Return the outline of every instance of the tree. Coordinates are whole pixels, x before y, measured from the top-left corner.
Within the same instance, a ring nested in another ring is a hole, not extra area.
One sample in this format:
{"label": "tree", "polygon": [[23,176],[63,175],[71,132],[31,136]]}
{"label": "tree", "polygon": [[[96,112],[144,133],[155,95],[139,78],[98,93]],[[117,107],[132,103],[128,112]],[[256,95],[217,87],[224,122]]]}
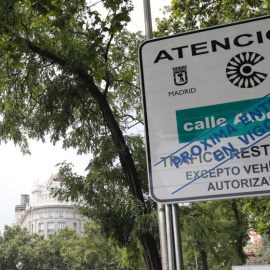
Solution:
{"label": "tree", "polygon": [[187,0],[182,1],[176,0],[172,0],[172,5],[166,8],[166,12],[170,15],[162,19],[157,19],[158,30],[155,35],[159,36],[179,33],[202,28],[233,22],[265,15],[269,14],[270,8],[269,1],[251,0],[247,1],[241,0],[203,0],[205,1]]}
{"label": "tree", "polygon": [[[139,241],[143,249],[145,259],[148,269],[161,269],[155,238],[157,230],[156,220],[154,214],[155,205],[146,194],[146,170],[143,141],[140,134],[130,134],[129,129],[137,123],[142,123],[141,114],[140,91],[138,83],[137,49],[143,38],[140,34],[129,33],[123,29],[129,20],[129,13],[132,9],[131,0],[102,0],[98,2],[79,0],[48,0],[44,1],[32,0],[3,0],[0,5],[0,49],[1,53],[0,58],[0,111],[1,115],[0,136],[1,141],[13,140],[24,152],[28,152],[27,137],[44,140],[48,133],[53,144],[63,138],[63,147],[75,147],[79,153],[93,153],[93,158],[89,164],[89,174],[85,177],[75,175],[67,164],[62,164],[61,173],[64,178],[61,190],[54,191],[56,195],[63,199],[71,199],[79,201],[84,213],[98,222],[103,233],[116,239],[124,246],[130,247]],[[159,30],[155,35],[162,35],[182,31],[203,27],[238,19],[264,14],[269,11],[269,3],[259,1],[187,1],[173,1],[173,8],[168,8],[172,13],[168,20],[159,21]],[[105,16],[97,11],[103,8]]]}
{"label": "tree", "polygon": [[[32,0],[3,0],[0,5],[0,33],[1,37],[0,48],[1,53],[0,62],[1,75],[0,90],[0,111],[2,118],[0,125],[0,139],[4,141],[13,140],[24,152],[28,152],[27,137],[44,140],[48,133],[53,144],[63,138],[63,147],[76,147],[79,153],[92,152],[94,157],[89,167],[97,177],[100,169],[105,175],[115,171],[120,181],[113,187],[120,186],[126,198],[128,191],[141,218],[147,217],[154,207],[144,195],[145,178],[138,167],[140,162],[132,151],[137,143],[141,145],[140,135],[130,139],[126,132],[129,127],[141,121],[140,104],[140,93],[138,85],[138,65],[134,63],[135,55],[142,36],[124,31],[124,27],[130,19],[129,14],[133,7],[130,0],[104,0],[97,2],[81,0],[48,0],[44,1]],[[148,229],[137,234],[143,249],[148,269],[162,269],[155,240]],[[107,154],[106,162],[98,168],[94,165],[104,160]],[[68,196],[72,196],[72,192],[77,193],[77,186],[73,186]],[[100,14],[97,8],[103,8],[106,16]],[[87,187],[87,181],[83,184]],[[94,166],[97,170],[93,171]]]}
{"label": "tree", "polygon": [[122,259],[123,250],[118,247],[112,239],[105,239],[101,234],[99,227],[93,223],[94,222],[86,224],[85,228],[84,235],[80,236],[73,230],[65,228],[57,234],[53,234],[47,239],[40,235],[27,233],[27,231],[17,226],[13,227],[6,226],[3,236],[0,239],[0,249],[1,253],[0,260],[0,269],[11,270],[15,269],[30,270],[65,270],[63,269],[81,270],[85,269],[90,270],[102,269],[107,270],[129,270],[129,268],[123,266]]}
{"label": "tree", "polygon": [[[158,227],[156,215],[155,211],[147,214],[141,215],[141,211],[142,205],[127,192],[126,186],[119,184],[125,180],[120,167],[112,167],[106,162],[108,153],[107,150],[102,157],[94,159],[90,164],[90,170],[87,177],[78,176],[72,172],[72,167],[68,164],[63,163],[60,172],[65,178],[64,186],[60,189],[55,189],[54,193],[62,200],[70,198],[79,203],[81,212],[97,222],[101,225],[101,229],[104,235],[115,238],[121,247],[126,247],[126,251],[134,257],[132,263],[136,265],[140,264],[140,259],[141,253],[138,244],[141,233],[150,233],[157,236]],[[148,198],[146,204],[149,209],[153,208],[153,202]],[[105,170],[100,164],[105,164]],[[143,152],[140,146],[139,151]],[[111,149],[109,152],[115,152]]]}
{"label": "tree", "polygon": [[63,269],[67,269],[64,263],[59,251],[56,247],[51,245],[48,241],[44,240],[43,236],[35,234],[29,235],[26,229],[22,229],[18,226],[10,227],[6,226],[3,236],[0,239],[0,248],[1,252],[0,265],[0,269],[5,269],[9,270],[13,269],[34,270],[46,270],[55,268],[59,270]]}
{"label": "tree", "polygon": [[244,209],[245,213],[249,216],[249,220],[251,225],[251,227],[256,228],[259,234],[263,235],[269,238],[270,238],[269,214],[270,202],[269,198],[270,197],[267,196],[263,197],[258,197],[250,198],[245,200]]}
{"label": "tree", "polygon": [[91,223],[86,224],[84,233],[81,237],[74,231],[66,228],[58,234],[52,235],[48,241],[52,246],[59,246],[60,253],[64,264],[66,268],[64,269],[71,269],[76,270],[89,269],[96,270],[94,269],[115,270],[129,270],[122,265],[122,250],[118,248],[116,244],[110,239],[105,239],[102,235],[99,228],[95,223],[91,222]]}
{"label": "tree", "polygon": [[27,245],[30,241],[31,237],[28,235],[26,230],[22,230],[21,228],[17,226],[12,228],[7,226],[6,225],[4,234],[0,238],[0,269],[17,269],[16,264],[17,266],[20,262],[19,253],[20,246]]}
{"label": "tree", "polygon": [[246,256],[243,252],[243,248],[248,240],[247,232],[248,226],[248,221],[247,217],[242,210],[241,199],[237,202],[234,200],[223,200],[219,201],[212,201],[196,203],[193,203],[188,207],[181,208],[181,219],[183,231],[182,233],[185,269],[194,269],[197,263],[200,269],[206,270],[211,269],[227,270],[231,269],[232,265],[238,265],[245,264]]}

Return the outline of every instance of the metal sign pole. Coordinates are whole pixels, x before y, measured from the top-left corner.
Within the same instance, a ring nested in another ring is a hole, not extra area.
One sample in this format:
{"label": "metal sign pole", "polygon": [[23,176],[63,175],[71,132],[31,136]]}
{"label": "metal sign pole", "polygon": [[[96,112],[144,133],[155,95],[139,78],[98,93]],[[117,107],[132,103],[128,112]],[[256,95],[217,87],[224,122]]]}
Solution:
{"label": "metal sign pole", "polygon": [[[157,204],[158,216],[159,229],[160,241],[160,247],[161,259],[162,269],[165,270],[169,270],[168,259],[167,239],[166,232],[166,226],[165,211],[165,207],[166,206],[159,203]],[[152,39],[153,37],[152,28],[151,11],[150,0],[143,0],[144,4],[144,10],[145,26],[146,38],[148,39]]]}
{"label": "metal sign pole", "polygon": [[166,228],[165,210],[165,206],[159,203],[157,204],[158,212],[158,219],[159,227],[160,245],[160,250],[161,258],[162,270],[169,270],[168,259],[167,241]]}
{"label": "metal sign pole", "polygon": [[165,204],[166,213],[165,211],[166,217],[166,223],[167,239],[168,257],[169,270],[175,270],[175,266],[174,241],[173,231],[172,216],[172,205],[170,204],[166,205]]}
{"label": "metal sign pole", "polygon": [[144,3],[144,12],[145,24],[145,28],[146,36],[147,40],[153,38],[152,28],[151,11],[150,0],[145,0],[143,1]]}
{"label": "metal sign pole", "polygon": [[176,265],[176,270],[184,270],[183,261],[182,244],[181,237],[181,233],[179,223],[179,213],[178,204],[172,204],[172,214],[173,222],[174,240],[175,251]]}
{"label": "metal sign pole", "polygon": [[[170,205],[163,205],[159,203],[157,204],[158,212],[159,230],[160,238],[160,242],[162,269],[165,270],[183,270],[183,258],[182,253],[181,238],[179,224],[178,204]],[[153,39],[152,27],[151,12],[150,0],[144,0],[144,7],[145,25],[146,39]]]}

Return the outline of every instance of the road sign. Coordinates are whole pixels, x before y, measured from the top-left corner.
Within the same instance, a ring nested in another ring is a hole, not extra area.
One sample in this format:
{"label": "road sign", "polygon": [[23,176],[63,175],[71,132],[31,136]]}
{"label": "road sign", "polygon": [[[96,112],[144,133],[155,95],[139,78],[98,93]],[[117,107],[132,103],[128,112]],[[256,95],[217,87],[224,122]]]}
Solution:
{"label": "road sign", "polygon": [[153,199],[162,203],[182,202],[226,198],[232,198],[270,194],[270,166],[269,162],[270,150],[270,142],[268,137],[270,132],[270,16],[254,19],[146,41],[141,46],[139,51],[144,112],[146,128],[146,136],[150,193]]}

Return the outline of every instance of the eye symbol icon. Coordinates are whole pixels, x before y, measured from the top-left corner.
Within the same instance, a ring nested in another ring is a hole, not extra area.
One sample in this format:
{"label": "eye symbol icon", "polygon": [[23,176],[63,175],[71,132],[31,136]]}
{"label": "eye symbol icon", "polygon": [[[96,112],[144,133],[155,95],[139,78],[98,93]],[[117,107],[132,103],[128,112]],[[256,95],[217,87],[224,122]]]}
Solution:
{"label": "eye symbol icon", "polygon": [[226,73],[227,77],[232,84],[238,87],[243,88],[251,88],[255,87],[260,84],[265,80],[268,75],[268,74],[260,72],[254,70],[255,65],[256,65],[265,59],[264,57],[257,53],[253,52],[245,52],[237,55],[230,59],[230,60],[226,68]]}

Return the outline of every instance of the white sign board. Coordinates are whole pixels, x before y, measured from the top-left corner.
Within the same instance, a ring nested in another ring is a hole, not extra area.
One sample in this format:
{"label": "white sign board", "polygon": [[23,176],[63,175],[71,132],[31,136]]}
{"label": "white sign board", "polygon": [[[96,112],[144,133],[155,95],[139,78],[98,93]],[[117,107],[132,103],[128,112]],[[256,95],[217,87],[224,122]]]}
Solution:
{"label": "white sign board", "polygon": [[270,16],[235,23],[146,41],[139,50],[144,112],[146,128],[146,136],[150,193],[154,200],[162,203],[183,202],[224,198],[233,198],[268,194],[270,190],[270,166],[269,162],[270,150],[270,87]]}
{"label": "white sign board", "polygon": [[232,270],[270,270],[270,265],[246,265],[244,266],[232,266]]}

